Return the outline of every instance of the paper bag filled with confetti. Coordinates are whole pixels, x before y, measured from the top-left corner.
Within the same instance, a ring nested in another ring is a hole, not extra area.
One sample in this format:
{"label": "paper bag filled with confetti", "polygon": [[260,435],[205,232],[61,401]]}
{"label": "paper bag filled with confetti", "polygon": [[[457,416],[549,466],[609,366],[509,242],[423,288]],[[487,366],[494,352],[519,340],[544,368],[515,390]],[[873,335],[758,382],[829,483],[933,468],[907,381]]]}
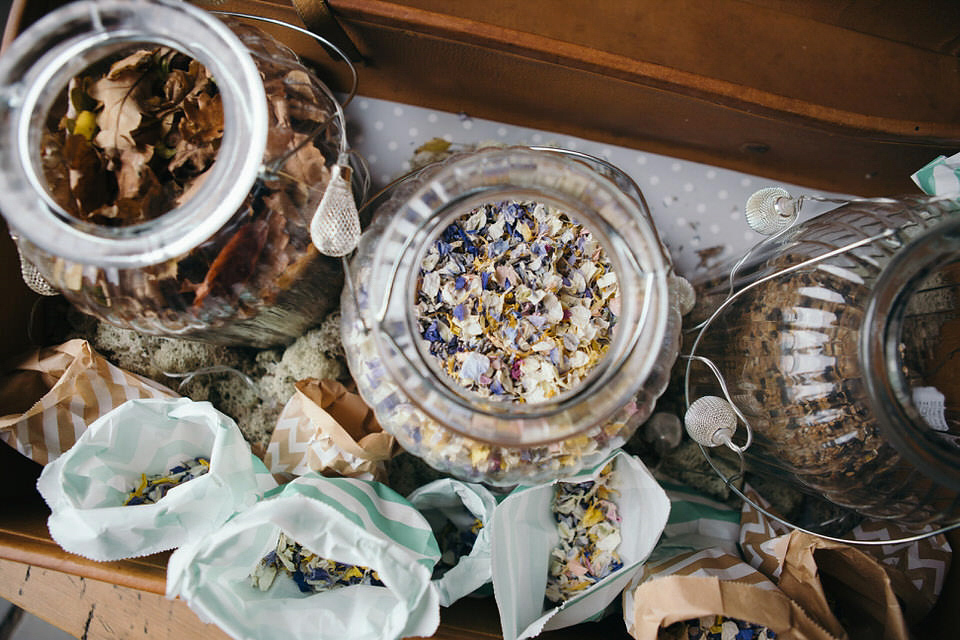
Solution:
{"label": "paper bag filled with confetti", "polygon": [[47,523],[52,537],[63,549],[100,562],[146,555],[178,547],[191,538],[203,537],[237,511],[255,502],[264,491],[277,485],[262,463],[252,453],[235,422],[206,403],[183,399],[130,400],[92,423],[70,450],[45,467],[36,486],[52,511]]}
{"label": "paper bag filled with confetti", "polygon": [[385,480],[385,463],[397,450],[393,436],[383,431],[369,408],[358,395],[349,391],[337,381],[307,379],[297,383],[295,392],[283,409],[273,433],[264,460],[272,473],[300,475],[313,471],[323,474],[374,480]]}
{"label": "paper bag filled with confetti", "polygon": [[[752,584],[747,581],[723,579],[704,570],[702,566],[695,574],[676,573],[648,580],[631,592],[630,609],[624,612],[633,623],[627,627],[631,635],[638,640],[799,640],[837,640],[848,636],[833,636],[807,614],[802,607],[778,590],[769,582]],[[732,565],[719,569],[721,574],[726,574]],[[728,557],[734,564],[736,558]]]}
{"label": "paper bag filled with confetti", "polygon": [[376,640],[432,635],[439,623],[438,593],[431,585],[431,574],[440,554],[429,524],[404,498],[382,484],[350,478],[327,478],[312,472],[267,494],[263,501],[237,515],[213,533],[177,550],[169,559],[167,579],[167,597],[180,597],[203,619],[216,624],[232,637],[249,639]]}
{"label": "paper bag filled with confetti", "polygon": [[143,398],[177,397],[176,393],[155,382],[116,367],[94,351],[86,340],[75,339],[58,346],[40,349],[11,364],[0,379],[0,439],[42,465],[54,460],[73,445],[89,424],[127,400]]}
{"label": "paper bag filled with confetti", "polygon": [[480,589],[491,581],[491,565],[489,527],[496,505],[496,499],[484,485],[463,482],[449,478],[443,478],[418,488],[408,496],[408,500],[429,522],[440,547],[440,560],[434,569],[433,582],[439,593],[441,606],[448,606],[457,600]]}
{"label": "paper bag filled with confetti", "polygon": [[640,460],[621,451],[617,451],[597,467],[567,479],[534,487],[518,488],[497,507],[491,528],[494,593],[500,613],[503,635],[506,640],[533,637],[542,631],[561,628],[599,617],[633,577],[654,548],[667,521],[670,505],[666,494]]}
{"label": "paper bag filled with confetti", "polygon": [[[722,615],[723,611],[698,609],[694,614],[686,611],[687,603],[678,601],[672,610],[670,600],[649,597],[649,590],[657,591],[656,585],[639,589],[641,602],[635,601],[638,587],[652,581],[656,582],[670,576],[680,576],[679,584],[671,587],[675,590],[691,589],[695,592],[702,589],[701,582],[687,578],[710,578],[726,582],[733,581],[758,589],[775,592],[778,588],[771,580],[745,562],[740,555],[737,543],[740,530],[740,511],[711,499],[691,488],[677,483],[661,481],[671,503],[671,511],[661,539],[640,571],[623,592],[623,615],[627,633],[637,638],[659,638],[681,640],[720,640],[724,638],[771,640],[776,633],[761,624]],[[663,623],[682,616],[690,616],[670,623]]]}

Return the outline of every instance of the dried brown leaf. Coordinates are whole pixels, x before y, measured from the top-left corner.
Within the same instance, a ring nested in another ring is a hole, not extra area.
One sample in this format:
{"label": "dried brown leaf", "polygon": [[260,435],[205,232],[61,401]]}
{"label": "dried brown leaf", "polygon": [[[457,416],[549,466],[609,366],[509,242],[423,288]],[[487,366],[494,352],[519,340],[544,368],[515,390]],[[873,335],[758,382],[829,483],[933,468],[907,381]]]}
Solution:
{"label": "dried brown leaf", "polygon": [[91,142],[81,135],[67,134],[63,150],[64,161],[69,170],[69,184],[73,202],[82,217],[109,202],[110,196],[111,177],[105,169],[103,159]]}
{"label": "dried brown leaf", "polygon": [[154,57],[157,52],[156,49],[149,50],[145,49],[140,49],[113,63],[110,67],[109,71],[105,77],[112,80],[117,80],[124,76],[129,75],[129,72],[141,72],[154,65]]}
{"label": "dried brown leaf", "polygon": [[138,104],[138,94],[143,73],[138,72],[125,72],[116,78],[102,78],[90,85],[90,96],[104,105],[98,115],[97,121],[100,131],[95,138],[96,143],[103,149],[122,149],[136,147],[132,133],[140,124],[142,112]]}
{"label": "dried brown leaf", "polygon": [[195,144],[204,143],[212,143],[222,138],[224,125],[222,104],[220,95],[209,96],[205,94],[194,96],[183,101],[184,116],[179,125],[181,135]]}
{"label": "dried brown leaf", "polygon": [[152,155],[152,149],[148,147],[144,150],[132,149],[123,150],[115,161],[118,166],[115,172],[117,179],[117,198],[136,198],[148,188],[151,183],[157,181],[149,165]]}
{"label": "dried brown leaf", "polygon": [[195,78],[189,76],[184,70],[174,69],[168,75],[163,86],[163,95],[167,105],[179,104],[190,92],[193,88],[195,83]]}
{"label": "dried brown leaf", "polygon": [[194,303],[195,307],[202,305],[208,296],[228,296],[235,285],[248,281],[255,273],[256,266],[267,239],[269,230],[267,223],[262,220],[255,220],[241,226],[223,248],[211,264],[204,280],[197,288]]}
{"label": "dried brown leaf", "polygon": [[44,132],[41,147],[41,161],[45,178],[49,191],[53,198],[71,214],[78,215],[76,204],[72,198],[70,186],[69,170],[64,159],[61,135],[48,132]]}
{"label": "dried brown leaf", "polygon": [[[302,182],[311,187],[321,187],[327,184],[330,172],[327,166],[327,160],[321,151],[312,144],[306,144],[287,160],[282,169],[283,173],[288,175],[295,180]],[[306,136],[296,136],[293,141],[297,143]]]}
{"label": "dried brown leaf", "polygon": [[168,165],[169,172],[180,178],[183,185],[195,176],[207,170],[215,159],[217,149],[211,144],[195,145],[186,138],[182,138],[176,147],[175,152]]}

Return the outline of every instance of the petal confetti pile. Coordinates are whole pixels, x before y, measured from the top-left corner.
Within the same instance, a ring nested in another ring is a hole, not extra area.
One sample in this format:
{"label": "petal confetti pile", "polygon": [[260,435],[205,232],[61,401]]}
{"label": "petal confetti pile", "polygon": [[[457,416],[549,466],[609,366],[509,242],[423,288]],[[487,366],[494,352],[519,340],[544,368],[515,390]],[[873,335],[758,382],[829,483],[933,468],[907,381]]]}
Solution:
{"label": "petal confetti pile", "polygon": [[620,516],[613,498],[617,492],[610,487],[614,466],[610,463],[602,469],[595,480],[578,483],[559,482],[556,486],[552,507],[561,541],[551,552],[547,585],[545,595],[547,600],[555,605],[565,601],[621,568],[623,564],[617,552],[621,539],[620,530]]}
{"label": "petal confetti pile", "polygon": [[574,388],[606,354],[619,308],[618,279],[602,246],[589,231],[562,212],[541,203],[509,201],[483,205],[451,223],[429,249],[422,261],[416,307],[421,336],[429,343],[429,351],[461,386],[482,396],[521,402],[541,402]]}
{"label": "petal confetti pile", "polygon": [[168,491],[174,487],[205,474],[209,471],[210,464],[209,459],[202,456],[193,459],[171,468],[168,472],[150,476],[142,473],[140,484],[129,493],[123,504],[129,506],[155,503],[165,496]]}
{"label": "petal confetti pile", "polygon": [[251,573],[250,578],[253,586],[263,591],[269,590],[278,575],[282,572],[290,576],[302,593],[317,593],[340,587],[358,585],[384,586],[375,570],[360,566],[347,564],[323,558],[307,550],[281,532],[275,549],[265,555]]}
{"label": "petal confetti pile", "polygon": [[458,563],[460,558],[470,554],[476,542],[479,533],[483,526],[482,520],[476,518],[470,528],[459,529],[452,521],[448,520],[444,526],[437,534],[437,539],[441,553],[441,557],[434,569],[433,579],[439,579]]}
{"label": "petal confetti pile", "polygon": [[692,619],[676,623],[661,630],[658,637],[664,640],[774,640],[776,636],[775,632],[763,626],[750,623],[718,615]]}

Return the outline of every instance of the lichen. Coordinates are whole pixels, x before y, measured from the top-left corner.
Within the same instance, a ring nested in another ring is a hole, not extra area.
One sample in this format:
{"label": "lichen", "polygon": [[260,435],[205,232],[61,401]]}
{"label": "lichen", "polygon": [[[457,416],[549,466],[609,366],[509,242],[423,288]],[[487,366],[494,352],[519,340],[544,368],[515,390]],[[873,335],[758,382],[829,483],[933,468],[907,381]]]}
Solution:
{"label": "lichen", "polygon": [[344,381],[348,376],[339,331],[339,311],[330,314],[317,326],[285,348],[256,349],[244,347],[231,347],[181,339],[148,335],[100,322],[83,319],[75,324],[74,337],[86,338],[99,353],[118,366],[166,385],[179,393],[196,401],[209,401],[216,408],[236,421],[242,433],[256,451],[265,449],[283,407],[294,393],[296,382],[306,378],[331,378]]}

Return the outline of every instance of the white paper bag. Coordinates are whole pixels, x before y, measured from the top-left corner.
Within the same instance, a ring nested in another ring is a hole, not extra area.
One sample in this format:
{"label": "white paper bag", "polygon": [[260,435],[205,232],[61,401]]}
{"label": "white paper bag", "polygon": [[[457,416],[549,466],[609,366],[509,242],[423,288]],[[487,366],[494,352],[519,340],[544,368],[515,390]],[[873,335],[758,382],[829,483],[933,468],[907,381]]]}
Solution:
{"label": "white paper bag", "polygon": [[[213,533],[175,551],[168,564],[167,598],[180,597],[205,621],[213,622],[233,637],[254,639],[375,640],[432,635],[439,623],[438,593],[431,583],[431,573],[440,553],[429,524],[403,497],[380,483],[350,478],[327,478],[311,472],[267,494],[261,502],[238,514]],[[373,569],[385,586],[356,585],[303,594],[290,577],[280,574],[266,592],[253,585],[249,576],[261,559],[276,546],[280,532],[322,558]]]}
{"label": "white paper bag", "polygon": [[482,526],[478,532],[471,551],[463,557],[441,577],[433,581],[439,593],[441,606],[447,606],[489,583],[492,575],[491,565],[489,525],[496,507],[496,500],[492,493],[482,485],[444,478],[425,485],[410,493],[407,500],[424,515],[436,534],[448,521],[461,530],[469,529],[474,520],[479,520]]}
{"label": "white paper bag", "polygon": [[[180,546],[191,538],[202,537],[228,519],[234,513],[254,503],[264,491],[277,485],[263,464],[252,453],[235,422],[208,403],[183,398],[130,400],[93,422],[72,448],[45,467],[36,485],[52,512],[47,522],[52,537],[63,549],[94,560],[107,561],[147,555]],[[143,475],[161,474],[200,455],[210,460],[210,472],[175,487],[156,503],[124,506],[127,495],[140,483]]]}
{"label": "white paper bag", "polygon": [[544,631],[570,626],[599,616],[617,597],[638,571],[657,543],[669,515],[670,503],[664,491],[639,459],[617,450],[605,461],[593,469],[559,481],[566,482],[584,482],[592,479],[612,460],[615,465],[611,485],[617,492],[615,500],[621,516],[621,542],[618,551],[623,567],[557,607],[545,608],[544,595],[547,582],[549,555],[559,540],[551,505],[555,482],[516,490],[497,507],[491,528],[493,570],[492,579],[505,640],[516,640],[533,637]]}

